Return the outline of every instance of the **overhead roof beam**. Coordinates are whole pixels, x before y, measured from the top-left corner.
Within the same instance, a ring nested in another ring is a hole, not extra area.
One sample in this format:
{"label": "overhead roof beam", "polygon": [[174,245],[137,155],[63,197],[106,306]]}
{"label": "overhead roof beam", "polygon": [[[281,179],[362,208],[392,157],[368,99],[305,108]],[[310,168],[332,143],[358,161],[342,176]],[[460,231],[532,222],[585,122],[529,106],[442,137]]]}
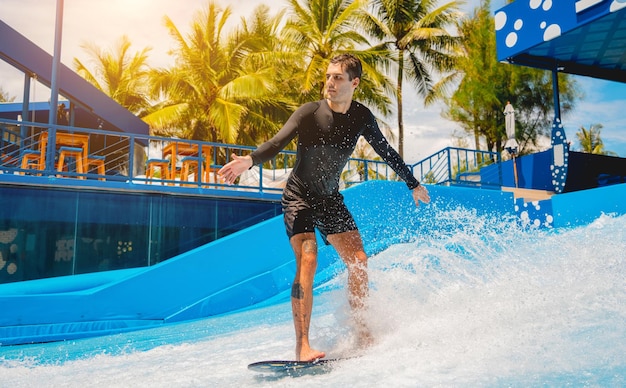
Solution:
{"label": "overhead roof beam", "polygon": [[[77,105],[101,118],[115,127],[106,129],[123,131],[131,133],[148,135],[149,131],[149,125],[130,112],[108,96],[61,63],[59,81],[59,93]],[[52,62],[52,56],[2,21],[0,20],[0,59],[6,62],[19,70],[32,77],[36,75],[37,80],[46,86],[51,88]]]}

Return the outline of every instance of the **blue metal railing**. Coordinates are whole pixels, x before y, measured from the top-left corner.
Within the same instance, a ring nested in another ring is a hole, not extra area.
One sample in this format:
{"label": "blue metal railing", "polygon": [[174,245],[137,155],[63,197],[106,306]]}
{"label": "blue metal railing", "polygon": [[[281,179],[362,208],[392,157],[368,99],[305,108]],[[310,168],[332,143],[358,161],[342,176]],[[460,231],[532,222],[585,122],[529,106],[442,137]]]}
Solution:
{"label": "blue metal railing", "polygon": [[491,173],[486,175],[481,169],[487,165],[496,164],[500,165],[501,161],[501,154],[496,152],[476,150],[453,147],[448,147],[431,155],[412,166],[414,174],[419,180],[425,183],[448,185],[461,185],[497,187],[499,188],[502,184],[501,168],[495,169],[495,176]]}
{"label": "blue metal railing", "polygon": [[[157,190],[176,190],[181,187],[204,189],[226,189],[215,175],[215,171],[230,160],[232,154],[243,155],[250,153],[255,147],[250,146],[179,139],[56,125],[56,130],[89,136],[89,155],[104,159],[106,175],[92,171],[82,173],[67,171],[60,173],[54,169],[54,163],[36,168],[22,168],[21,162],[25,151],[41,152],[39,140],[41,133],[50,129],[48,124],[0,119],[0,141],[1,170],[8,173],[65,178],[105,179],[98,185],[106,185],[108,181],[131,185],[149,184]],[[419,181],[430,184],[488,186],[500,186],[502,180],[501,176],[481,176],[481,167],[501,161],[500,154],[494,152],[448,147],[410,166]],[[209,146],[212,150],[210,164],[198,163],[193,177],[203,176],[205,166],[210,166],[212,179],[181,181],[180,174],[181,160],[176,160],[176,170],[179,174],[168,179],[158,176],[151,179],[146,176],[147,161],[151,159],[161,159],[163,149],[172,142],[194,146],[198,149]],[[295,151],[283,150],[274,158],[241,177],[236,186],[227,188],[245,192],[280,194],[286,178],[295,161]],[[347,187],[368,180],[398,180],[395,172],[383,161],[358,158],[350,158],[342,174],[342,187]],[[21,131],[22,126],[27,127],[29,131]],[[47,153],[53,145],[49,143]],[[20,136],[26,132],[26,137]]]}
{"label": "blue metal railing", "polygon": [[16,163],[19,159],[20,155],[20,151],[23,147],[22,138],[19,132],[13,130],[1,123],[0,124],[0,162],[3,164],[8,163],[6,164]]}

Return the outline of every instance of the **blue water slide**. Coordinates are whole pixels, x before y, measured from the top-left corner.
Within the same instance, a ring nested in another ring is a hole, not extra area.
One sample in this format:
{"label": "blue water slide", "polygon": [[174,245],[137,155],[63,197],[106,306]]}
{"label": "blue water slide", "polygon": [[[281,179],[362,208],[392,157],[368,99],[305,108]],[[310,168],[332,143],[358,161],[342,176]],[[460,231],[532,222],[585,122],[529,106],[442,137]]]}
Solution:
{"label": "blue water slide", "polygon": [[[55,341],[111,334],[171,323],[202,318],[287,300],[295,270],[294,258],[284,229],[281,215],[150,267],[60,277],[0,285],[0,345]],[[461,207],[475,209],[477,215],[488,214],[498,216],[515,215],[513,195],[507,192],[472,188],[428,186],[433,202],[416,209],[407,186],[403,182],[370,181],[345,190],[344,195],[362,233],[367,254],[373,255],[395,244],[410,241],[420,234],[441,227],[437,222],[437,215],[444,211]],[[315,284],[323,284],[345,268],[334,251],[320,240],[318,271]],[[626,185],[610,189],[616,203],[624,196]],[[558,209],[569,207],[564,193],[559,199]],[[622,204],[618,210],[623,214],[626,210]]]}

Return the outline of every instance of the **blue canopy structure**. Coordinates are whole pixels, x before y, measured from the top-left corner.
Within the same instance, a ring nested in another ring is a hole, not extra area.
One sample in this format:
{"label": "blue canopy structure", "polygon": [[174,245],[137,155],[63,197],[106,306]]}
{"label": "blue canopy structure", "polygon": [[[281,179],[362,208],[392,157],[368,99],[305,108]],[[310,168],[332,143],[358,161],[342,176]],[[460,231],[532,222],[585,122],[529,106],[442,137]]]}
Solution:
{"label": "blue canopy structure", "polygon": [[495,12],[496,41],[498,60],[515,64],[621,82],[626,82],[626,0],[518,0]]}
{"label": "blue canopy structure", "polygon": [[567,178],[569,147],[561,120],[558,90],[558,72],[581,75],[626,83],[626,0],[517,0],[495,12],[496,47],[499,61],[552,71],[554,90],[554,116],[551,139],[553,158],[551,166],[553,185],[556,193],[563,192]]}

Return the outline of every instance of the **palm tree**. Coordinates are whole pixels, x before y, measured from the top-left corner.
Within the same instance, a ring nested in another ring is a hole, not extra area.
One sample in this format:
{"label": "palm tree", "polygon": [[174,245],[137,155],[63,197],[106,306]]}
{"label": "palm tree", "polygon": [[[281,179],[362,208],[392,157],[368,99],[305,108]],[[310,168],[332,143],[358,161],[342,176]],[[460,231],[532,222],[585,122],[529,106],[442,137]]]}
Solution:
{"label": "palm tree", "polygon": [[249,112],[249,105],[264,99],[274,90],[273,75],[275,69],[259,60],[254,63],[247,61],[248,56],[257,48],[258,41],[252,36],[236,31],[224,38],[223,34],[226,23],[231,14],[231,7],[226,7],[223,11],[213,2],[209,2],[208,7],[196,13],[191,24],[191,33],[185,38],[169,17],[165,17],[165,24],[176,43],[177,47],[173,52],[175,64],[172,68],[154,70],[152,74],[152,97],[164,97],[164,101],[159,104],[156,110],[144,118],[157,131],[168,133],[167,130],[173,128],[177,129],[174,133],[181,137],[199,140],[219,141],[233,143],[237,141],[242,125],[242,120]]}
{"label": "palm tree", "polygon": [[147,62],[147,55],[151,48],[145,48],[131,56],[130,51],[131,44],[127,36],[122,36],[113,49],[109,51],[101,49],[92,43],[85,43],[81,45],[94,63],[94,67],[91,71],[79,58],[74,58],[73,63],[76,72],[97,88],[133,113],[140,115],[149,107],[150,103],[146,88],[149,69]]}
{"label": "palm tree", "polygon": [[609,151],[605,151],[603,142],[601,138],[601,129],[604,127],[600,124],[591,124],[588,130],[582,125],[579,130],[576,134],[582,148],[582,152],[601,155],[616,155],[616,153]]}
{"label": "palm tree", "polygon": [[447,80],[458,85],[450,98],[444,96],[442,92],[438,91],[438,97],[444,98],[449,108],[444,112],[444,116],[458,123],[468,134],[472,134],[474,138],[474,148],[480,149],[481,135],[486,139],[488,149],[504,135],[504,127],[498,125],[502,120],[502,99],[507,95],[510,77],[503,70],[507,70],[506,66],[497,62],[495,51],[495,32],[493,28],[493,17],[490,10],[490,0],[482,0],[479,6],[474,9],[473,14],[458,21],[457,29],[461,37],[461,47],[463,54],[457,61],[457,71]]}
{"label": "palm tree", "polygon": [[2,87],[1,85],[0,87],[0,102],[11,102],[15,100],[15,97],[11,97],[8,92],[5,92]]}
{"label": "palm tree", "polygon": [[433,95],[435,88],[435,75],[448,72],[454,70],[457,47],[459,43],[459,38],[452,35],[445,29],[453,26],[455,19],[459,17],[458,8],[460,4],[456,1],[451,1],[441,6],[437,6],[437,0],[372,0],[371,12],[367,12],[363,20],[363,26],[368,33],[396,52],[394,61],[397,66],[396,90],[399,143],[399,154],[403,155],[404,138],[403,117],[403,83],[405,79],[413,84],[418,94],[428,99]]}
{"label": "palm tree", "polygon": [[298,90],[293,74],[298,73],[293,60],[293,56],[288,54],[285,43],[280,37],[280,28],[283,24],[285,9],[270,17],[269,13],[270,9],[265,5],[260,5],[254,11],[252,15],[248,20],[242,19],[237,31],[241,35],[250,37],[249,43],[254,47],[243,64],[243,73],[254,72],[256,68],[265,67],[269,69],[274,69],[272,79],[274,87],[267,90],[267,94],[256,99],[247,99],[244,103],[248,109],[242,120],[237,143],[250,145],[259,144],[267,140],[280,129],[280,123],[284,123],[292,112],[297,108],[298,102],[289,91]]}
{"label": "palm tree", "polygon": [[367,104],[384,115],[389,115],[391,102],[387,96],[389,91],[393,89],[390,82],[379,69],[389,54],[383,46],[371,46],[366,38],[357,32],[359,18],[366,4],[365,0],[304,0],[301,4],[300,0],[289,0],[290,17],[283,30],[283,39],[287,46],[286,50],[290,52],[294,62],[300,69],[296,74],[300,83],[298,100],[302,102],[323,98],[324,94],[325,72],[331,58],[337,54],[349,52],[360,58],[363,65],[363,76],[359,88],[355,94],[355,98]]}

